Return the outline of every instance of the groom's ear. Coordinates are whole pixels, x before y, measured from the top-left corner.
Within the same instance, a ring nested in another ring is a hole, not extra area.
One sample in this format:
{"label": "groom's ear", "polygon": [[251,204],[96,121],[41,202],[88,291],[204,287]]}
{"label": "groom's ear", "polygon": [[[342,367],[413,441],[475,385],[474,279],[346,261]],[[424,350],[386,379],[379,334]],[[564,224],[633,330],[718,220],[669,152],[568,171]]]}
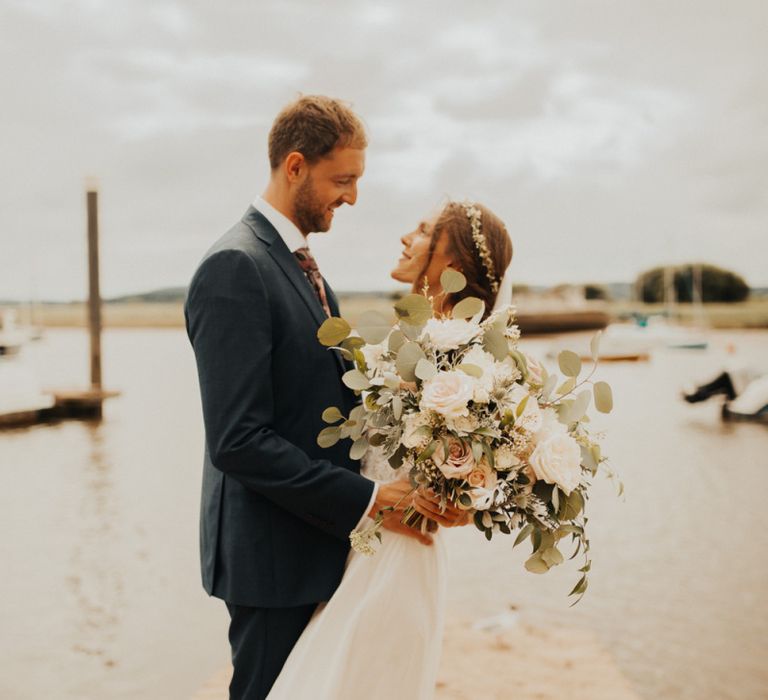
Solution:
{"label": "groom's ear", "polygon": [[287,155],[283,164],[283,170],[289,183],[293,184],[304,178],[308,165],[303,154],[297,151],[293,151]]}

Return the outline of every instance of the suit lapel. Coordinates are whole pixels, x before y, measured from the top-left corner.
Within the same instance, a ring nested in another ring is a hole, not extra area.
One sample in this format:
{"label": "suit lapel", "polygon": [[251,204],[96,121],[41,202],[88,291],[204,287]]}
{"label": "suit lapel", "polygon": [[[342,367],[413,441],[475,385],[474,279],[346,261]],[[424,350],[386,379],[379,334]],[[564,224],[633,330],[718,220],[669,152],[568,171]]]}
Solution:
{"label": "suit lapel", "polygon": [[[311,313],[318,327],[327,319],[326,315],[315,291],[304,273],[301,269],[294,255],[288,248],[282,238],[274,227],[258,210],[251,206],[242,219],[254,232],[257,237],[267,244],[269,254],[289,280]],[[337,362],[338,367],[342,373],[347,371],[341,354],[337,351],[331,351]],[[333,303],[330,307],[334,315],[338,315],[338,305],[332,291]],[[331,289],[324,281],[327,292]]]}

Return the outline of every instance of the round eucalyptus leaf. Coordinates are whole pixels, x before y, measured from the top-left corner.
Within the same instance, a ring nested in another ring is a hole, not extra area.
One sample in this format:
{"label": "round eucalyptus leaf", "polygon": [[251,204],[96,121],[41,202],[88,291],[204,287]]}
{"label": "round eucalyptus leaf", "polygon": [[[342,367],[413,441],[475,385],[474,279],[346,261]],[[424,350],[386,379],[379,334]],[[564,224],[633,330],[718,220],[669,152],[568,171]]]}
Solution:
{"label": "round eucalyptus leaf", "polygon": [[409,294],[398,301],[394,306],[397,317],[411,325],[420,326],[426,323],[433,315],[433,309],[429,300],[424,296],[417,294]]}
{"label": "round eucalyptus leaf", "polygon": [[524,565],[527,570],[533,573],[538,574],[546,573],[549,569],[548,565],[543,560],[540,554],[536,553],[527,559]]}
{"label": "round eucalyptus leaf", "polygon": [[602,331],[598,331],[593,337],[590,342],[590,349],[592,358],[596,363],[599,358],[599,352],[600,340],[602,335]]}
{"label": "round eucalyptus leaf", "polygon": [[440,279],[440,282],[443,289],[447,294],[460,292],[462,290],[466,287],[467,283],[466,277],[460,272],[449,267],[442,272]]}
{"label": "round eucalyptus leaf", "polygon": [[342,377],[343,383],[348,387],[356,391],[362,391],[371,387],[367,378],[363,373],[356,369],[346,372]]}
{"label": "round eucalyptus leaf", "polygon": [[594,384],[593,391],[594,389],[595,406],[598,411],[604,413],[610,413],[613,407],[612,391],[610,385],[603,381],[599,381]]}
{"label": "round eucalyptus leaf", "polygon": [[503,361],[507,356],[509,352],[509,347],[506,338],[503,333],[494,328],[490,328],[484,333],[483,340],[483,346],[485,350],[494,356],[496,360]]}
{"label": "round eucalyptus leaf", "polygon": [[340,346],[345,349],[352,353],[353,353],[355,349],[358,349],[366,344],[366,343],[361,337],[357,336],[350,336],[341,342]]}
{"label": "round eucalyptus leaf", "polygon": [[482,369],[478,366],[473,364],[467,363],[462,363],[456,368],[471,376],[476,378],[480,378],[484,375]]}
{"label": "round eucalyptus leaf", "polygon": [[361,459],[366,452],[368,448],[369,444],[365,437],[361,437],[353,443],[350,449],[349,455],[351,459],[356,460]]}
{"label": "round eucalyptus leaf", "polygon": [[423,358],[418,361],[415,368],[415,373],[417,377],[423,381],[429,380],[437,374],[437,368],[427,359]]}
{"label": "round eucalyptus leaf", "polygon": [[483,301],[476,297],[466,297],[457,303],[452,309],[451,314],[454,319],[469,319],[479,314],[481,315],[485,309],[485,305]]}
{"label": "round eucalyptus leaf", "polygon": [[394,330],[389,337],[388,344],[388,350],[391,352],[397,353],[401,347],[407,340],[405,334],[400,330]]}
{"label": "round eucalyptus leaf", "polygon": [[342,318],[336,317],[332,317],[325,320],[316,333],[321,344],[327,347],[332,347],[337,346],[348,337],[351,330],[349,323]]}
{"label": "round eucalyptus leaf", "polygon": [[341,436],[341,428],[336,426],[332,427],[327,427],[320,432],[317,438],[317,443],[320,447],[327,448],[331,447],[337,443]]}
{"label": "round eucalyptus leaf", "polygon": [[419,345],[413,342],[408,342],[401,347],[396,361],[396,366],[399,374],[404,381],[416,381],[415,369],[420,359],[425,359],[425,354]]}
{"label": "round eucalyptus leaf", "polygon": [[338,408],[334,406],[325,409],[322,414],[322,419],[327,423],[335,423],[345,418]]}
{"label": "round eucalyptus leaf", "polygon": [[560,369],[566,376],[573,377],[578,377],[581,370],[582,363],[580,357],[575,352],[568,350],[562,350],[558,356],[558,362]]}
{"label": "round eucalyptus leaf", "polygon": [[361,315],[357,323],[357,331],[367,344],[377,345],[385,340],[391,328],[391,322],[382,314],[376,311],[367,311]]}

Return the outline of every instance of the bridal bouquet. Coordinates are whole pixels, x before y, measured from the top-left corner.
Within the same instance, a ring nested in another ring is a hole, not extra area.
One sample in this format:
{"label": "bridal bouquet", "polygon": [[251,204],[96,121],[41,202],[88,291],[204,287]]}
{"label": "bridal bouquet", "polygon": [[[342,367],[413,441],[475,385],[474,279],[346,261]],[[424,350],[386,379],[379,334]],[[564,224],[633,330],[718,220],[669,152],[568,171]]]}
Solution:
{"label": "bridal bouquet", "polygon": [[[395,327],[381,313],[363,313],[355,332],[343,318],[329,318],[317,332],[320,343],[340,351],[355,366],[343,375],[343,383],[361,395],[362,401],[346,418],[335,406],[324,410],[323,419],[330,425],[317,436],[320,446],[331,446],[341,439],[352,439],[351,458],[360,459],[371,446],[383,451],[393,469],[406,471],[414,488],[430,487],[444,503],[451,502],[471,513],[476,526],[490,540],[495,532],[516,535],[515,546],[529,538],[533,549],[524,566],[533,573],[543,573],[564,561],[561,545],[566,536],[576,545],[570,559],[582,551],[585,559],[580,579],[569,595],[581,596],[586,590],[590,561],[584,509],[592,476],[602,469],[609,473],[597,441],[588,432],[590,404],[606,414],[613,406],[609,384],[591,381],[597,364],[599,333],[590,344],[595,367],[583,379],[581,357],[567,349],[557,356],[562,377],[547,372],[542,363],[518,350],[519,330],[514,321],[514,311],[510,306],[482,320],[485,308],[480,298],[463,298],[448,314],[434,315],[433,302],[425,293],[408,295],[395,304]],[[375,553],[374,540],[380,540],[384,513],[379,513],[373,525],[351,533],[352,547],[363,554]],[[462,274],[448,268],[440,278],[445,294],[461,291],[467,283]],[[423,516],[407,509],[404,521],[416,527]]]}

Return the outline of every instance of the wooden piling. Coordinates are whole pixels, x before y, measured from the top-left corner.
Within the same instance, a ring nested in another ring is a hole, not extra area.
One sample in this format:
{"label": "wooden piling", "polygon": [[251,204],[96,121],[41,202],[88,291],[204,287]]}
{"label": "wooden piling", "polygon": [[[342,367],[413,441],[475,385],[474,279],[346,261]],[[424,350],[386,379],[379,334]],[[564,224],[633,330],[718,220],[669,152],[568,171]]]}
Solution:
{"label": "wooden piling", "polygon": [[98,222],[98,193],[95,187],[89,187],[86,194],[87,204],[87,222],[89,278],[88,314],[90,339],[90,361],[91,389],[98,390],[102,387],[101,355],[101,333],[102,329],[100,283],[99,273]]}

